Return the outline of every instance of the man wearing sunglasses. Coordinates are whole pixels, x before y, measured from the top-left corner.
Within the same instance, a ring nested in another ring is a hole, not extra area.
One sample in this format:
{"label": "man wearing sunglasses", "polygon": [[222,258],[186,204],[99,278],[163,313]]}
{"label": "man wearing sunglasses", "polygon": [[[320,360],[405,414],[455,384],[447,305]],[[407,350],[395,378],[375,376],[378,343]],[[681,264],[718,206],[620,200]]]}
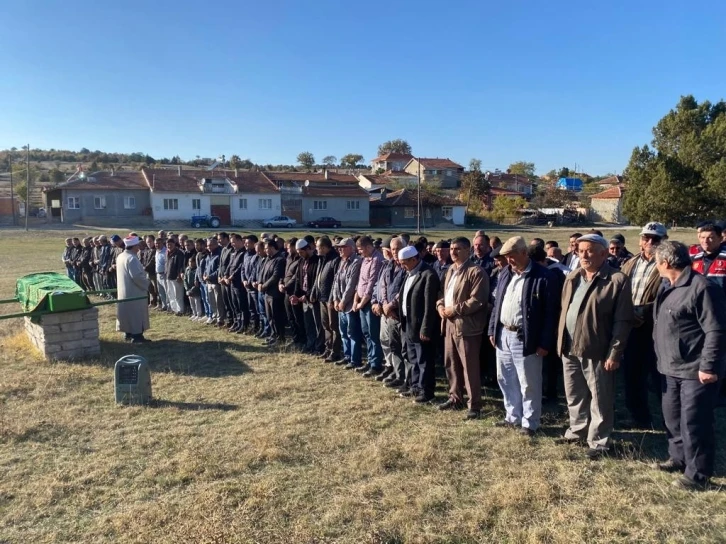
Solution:
{"label": "man wearing sunglasses", "polygon": [[653,306],[661,285],[661,278],[656,265],[655,250],[667,236],[667,229],[662,223],[650,222],[640,232],[640,254],[627,261],[622,267],[622,272],[631,279],[632,295],[635,318],[623,358],[623,368],[625,376],[625,389],[626,403],[632,419],[632,428],[652,428],[652,419],[648,402],[648,375],[652,376],[656,384],[660,384],[656,368],[656,358],[653,343]]}

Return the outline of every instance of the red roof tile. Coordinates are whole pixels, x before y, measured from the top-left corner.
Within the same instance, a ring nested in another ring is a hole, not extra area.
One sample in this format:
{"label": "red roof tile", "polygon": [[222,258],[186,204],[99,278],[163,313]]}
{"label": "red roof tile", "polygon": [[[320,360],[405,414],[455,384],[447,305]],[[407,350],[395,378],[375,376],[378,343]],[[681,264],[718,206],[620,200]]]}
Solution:
{"label": "red roof tile", "polygon": [[370,162],[398,161],[408,161],[414,157],[409,154],[390,152],[377,157]]}
{"label": "red roof tile", "polygon": [[[404,188],[386,194],[385,198],[380,198],[380,195],[372,195],[370,205],[374,207],[388,207],[401,206],[408,207],[417,206],[417,193]],[[425,206],[463,206],[464,204],[454,198],[443,195],[436,195],[425,193],[421,193],[421,203]]]}
{"label": "red roof tile", "polygon": [[239,193],[277,193],[278,189],[277,185],[265,176],[262,172],[254,171],[240,171],[237,176],[232,175],[226,176],[230,181],[237,185]]}
{"label": "red roof tile", "polygon": [[322,197],[343,197],[368,198],[370,193],[358,185],[354,186],[346,185],[315,186],[303,187],[303,195],[307,196]]}
{"label": "red roof tile", "polygon": [[328,172],[327,177],[322,173],[288,172],[271,172],[265,171],[264,175],[273,182],[294,182],[302,184],[306,181],[313,183],[347,183],[358,185],[358,180],[354,175]]}
{"label": "red roof tile", "polygon": [[[59,184],[57,188],[80,190],[147,190],[148,187],[141,171],[123,171],[100,171],[88,174],[83,178],[78,177],[71,181]],[[48,191],[56,188],[48,187]]]}
{"label": "red roof tile", "polygon": [[498,196],[499,195],[523,196],[525,196],[523,192],[509,190],[504,188],[496,187],[491,187],[490,191],[492,195]]}
{"label": "red roof tile", "polygon": [[619,186],[613,186],[601,192],[591,196],[591,200],[594,199],[620,199],[623,195],[623,189]]}
{"label": "red roof tile", "polygon": [[212,172],[196,170],[182,170],[180,176],[177,169],[150,169],[144,168],[142,171],[148,185],[154,192],[202,193],[199,180],[204,177],[214,177]]}
{"label": "red roof tile", "polygon": [[597,182],[597,184],[602,185],[617,185],[623,183],[623,176],[615,175],[608,177],[601,180]]}
{"label": "red roof tile", "polygon": [[444,169],[446,168],[463,169],[464,167],[447,158],[442,159],[438,158],[419,158],[418,160],[424,168],[435,169]]}

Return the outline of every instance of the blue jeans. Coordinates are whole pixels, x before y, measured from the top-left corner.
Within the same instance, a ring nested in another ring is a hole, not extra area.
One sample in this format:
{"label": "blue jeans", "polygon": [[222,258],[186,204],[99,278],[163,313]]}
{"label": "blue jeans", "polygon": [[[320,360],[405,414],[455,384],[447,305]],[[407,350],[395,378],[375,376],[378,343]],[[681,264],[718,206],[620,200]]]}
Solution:
{"label": "blue jeans", "polygon": [[203,283],[200,287],[200,296],[202,304],[203,313],[207,318],[211,318],[212,314],[210,304],[209,306],[208,293],[206,287]]}
{"label": "blue jeans", "polygon": [[259,316],[262,333],[266,336],[271,334],[271,327],[266,316],[265,307],[265,301],[263,293],[257,292],[257,312]]}
{"label": "blue jeans", "polygon": [[383,354],[380,342],[380,316],[376,316],[372,311],[372,306],[369,302],[365,307],[360,310],[360,318],[362,334],[365,339],[367,348],[368,364],[373,368],[378,369],[382,368],[383,360]]}
{"label": "blue jeans", "polygon": [[344,358],[349,360],[353,365],[360,366],[362,362],[361,347],[361,336],[360,317],[357,312],[342,312],[338,313],[339,323]]}
{"label": "blue jeans", "polygon": [[539,429],[542,407],[542,362],[543,358],[535,354],[523,356],[523,343],[518,337],[518,333],[501,328],[496,341],[497,377],[500,388],[503,394],[506,414],[505,419],[509,422],[533,430]]}

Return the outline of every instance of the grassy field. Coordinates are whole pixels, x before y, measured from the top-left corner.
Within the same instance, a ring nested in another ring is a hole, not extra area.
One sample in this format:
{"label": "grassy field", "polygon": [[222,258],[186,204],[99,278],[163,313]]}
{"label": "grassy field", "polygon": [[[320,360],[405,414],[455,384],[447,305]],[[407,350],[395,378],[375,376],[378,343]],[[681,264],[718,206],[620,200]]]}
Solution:
{"label": "grassy field", "polygon": [[[553,442],[566,426],[564,404],[547,408],[541,434],[531,440],[491,424],[503,414],[496,390],[486,390],[483,420],[464,423],[461,413],[445,413],[398,398],[378,384],[300,354],[267,351],[256,342],[171,316],[152,313],[151,344],[129,347],[114,331],[114,307],[101,307],[101,359],[49,364],[36,357],[17,320],[0,321],[0,542],[118,542],[411,543],[518,542],[726,542],[726,494],[714,491],[696,494],[671,488],[672,477],[650,469],[648,464],[667,455],[665,432],[617,432],[623,456],[594,462],[586,460],[582,449]],[[12,296],[16,278],[32,271],[60,270],[63,231],[0,232],[0,299]],[[151,363],[155,405],[148,407],[117,407],[113,401],[113,363],[131,351],[145,356]],[[524,235],[566,241],[568,230],[528,230]],[[726,462],[722,440],[717,462],[717,482],[725,484]],[[630,250],[637,248],[637,231],[626,231]],[[722,436],[726,428],[725,410],[719,410],[718,428]],[[429,233],[434,239],[454,233]],[[16,311],[16,307],[3,306],[0,312]],[[684,233],[684,241],[693,241],[693,233]],[[436,393],[445,399],[443,382]],[[511,232],[491,232],[506,238]]]}

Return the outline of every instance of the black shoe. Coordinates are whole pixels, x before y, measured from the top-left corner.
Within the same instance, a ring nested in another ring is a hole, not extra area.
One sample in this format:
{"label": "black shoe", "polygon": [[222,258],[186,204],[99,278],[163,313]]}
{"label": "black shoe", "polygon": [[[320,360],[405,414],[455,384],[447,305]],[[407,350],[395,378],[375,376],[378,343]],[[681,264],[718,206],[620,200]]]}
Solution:
{"label": "black shoe", "polygon": [[601,458],[609,455],[609,451],[604,448],[588,448],[586,452],[586,456],[591,460],[597,460]]}
{"label": "black shoe", "polygon": [[468,410],[464,420],[470,420],[479,419],[481,415],[481,411],[479,410]]}
{"label": "black shoe", "polygon": [[501,420],[494,423],[495,428],[496,427],[505,428],[515,428],[516,424],[513,423],[506,420]]}
{"label": "black shoe", "polygon": [[256,338],[262,338],[264,335],[262,331],[258,332],[253,336]]}
{"label": "black shoe", "polygon": [[376,376],[376,381],[378,381],[382,382],[387,378],[392,375],[393,371],[394,370],[390,367],[384,367],[381,372],[381,373]]}
{"label": "black shoe", "polygon": [[382,374],[383,370],[379,368],[372,368],[367,371],[363,373],[363,377],[367,378],[374,377],[378,377]]}
{"label": "black shoe", "polygon": [[151,340],[146,338],[142,335],[138,335],[140,336],[133,337],[130,342],[133,344],[147,343],[151,342]]}
{"label": "black shoe", "polygon": [[416,396],[416,392],[409,388],[405,386],[403,386],[397,390],[397,394],[398,393],[400,397],[405,398]]}
{"label": "black shoe", "polygon": [[450,397],[448,400],[438,406],[438,409],[442,411],[449,410],[462,410],[464,407],[463,403],[457,401]]}
{"label": "black shoe", "polygon": [[339,355],[335,354],[331,354],[325,360],[325,362],[331,363],[335,363],[341,360],[343,358]]}
{"label": "black shoe", "polygon": [[371,369],[370,365],[366,364],[367,365],[360,366],[356,368],[356,372],[363,373],[367,372]]}
{"label": "black shoe", "polygon": [[435,396],[422,393],[415,397],[414,402],[420,404],[424,404],[433,402],[435,400]]}
{"label": "black shoe", "polygon": [[337,366],[342,366],[350,364],[350,361],[347,359],[343,358],[333,362]]}
{"label": "black shoe", "polygon": [[660,463],[655,463],[652,467],[658,470],[671,473],[679,472],[683,473],[685,469],[685,464],[674,460],[670,457],[667,461]]}
{"label": "black shoe", "polygon": [[518,431],[521,435],[529,437],[534,437],[535,435],[535,430],[521,427]]}
{"label": "black shoe", "polygon": [[331,352],[326,350],[325,352],[321,353],[319,357],[324,360],[328,359],[331,353]]}
{"label": "black shoe", "polygon": [[228,328],[228,332],[233,333],[240,331],[242,327],[241,328],[241,324],[237,323],[232,326],[233,327]]}
{"label": "black shoe", "polygon": [[684,475],[678,478],[672,482],[672,485],[677,488],[688,491],[704,491],[710,488],[710,483],[708,480],[704,481],[696,481]]}
{"label": "black shoe", "polygon": [[362,368],[361,365],[356,364],[352,363],[348,363],[344,368],[347,370],[351,370],[354,369],[357,371],[361,369]]}
{"label": "black shoe", "polygon": [[269,348],[270,347],[277,345],[278,341],[276,338],[272,337],[271,337],[266,340],[266,344]]}
{"label": "black shoe", "polygon": [[386,387],[391,388],[397,388],[401,387],[404,383],[400,380],[394,379],[390,381],[386,380],[383,381],[383,385]]}

